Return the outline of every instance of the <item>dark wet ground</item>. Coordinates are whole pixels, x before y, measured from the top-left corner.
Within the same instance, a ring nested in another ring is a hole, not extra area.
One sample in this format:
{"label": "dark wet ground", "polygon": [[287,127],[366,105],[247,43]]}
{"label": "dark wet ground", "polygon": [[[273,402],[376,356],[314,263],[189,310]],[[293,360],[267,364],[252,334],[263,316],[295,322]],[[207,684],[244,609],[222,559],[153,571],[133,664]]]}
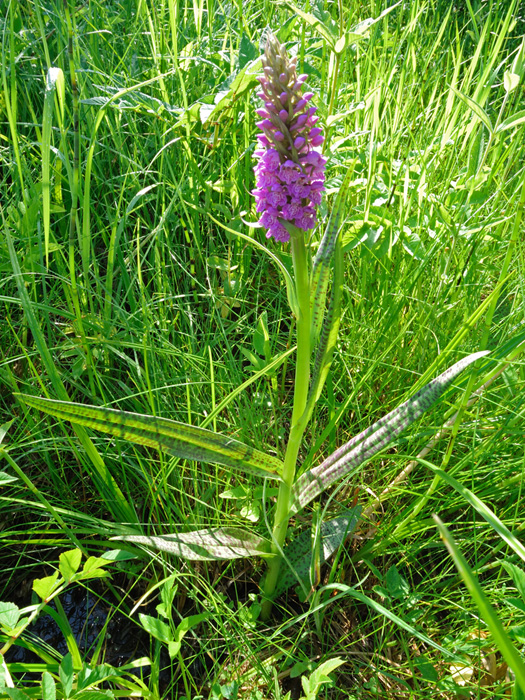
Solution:
{"label": "dark wet ground", "polygon": [[[90,658],[103,631],[110,612],[110,607],[94,594],[82,588],[73,586],[60,595],[60,600],[83,658]],[[118,667],[140,656],[149,654],[149,638],[147,650],[141,642],[139,628],[118,611],[110,617],[104,637],[104,661],[109,664]],[[42,613],[29,629],[32,635],[63,655],[68,653],[66,641],[57,623],[49,614]],[[9,650],[7,662],[36,662],[41,660],[34,653],[22,647],[15,645]],[[52,601],[50,607],[57,609]]]}
{"label": "dark wet ground", "polygon": [[[152,657],[153,651],[151,637],[134,619],[130,619],[105,600],[103,582],[91,582],[101,587],[95,593],[80,586],[72,585],[61,594],[59,599],[83,659],[89,664],[99,644],[102,648],[97,656],[97,663],[105,663],[117,668],[143,657]],[[63,633],[51,615],[43,612],[24,634],[34,643],[41,644],[48,654],[58,652],[57,661],[69,651]],[[6,654],[6,663],[42,663],[42,658],[32,651],[15,643]],[[163,647],[161,655],[161,670],[159,680],[159,689],[162,695],[169,688],[177,685],[177,679],[172,677],[172,667],[167,653]],[[30,604],[30,592],[23,595],[20,590],[9,597],[20,607]],[[19,687],[41,680],[41,674],[24,673]],[[147,685],[150,672],[148,665],[135,671]],[[159,602],[155,600],[147,607],[143,607],[139,611],[156,617],[155,605]],[[56,610],[55,604],[52,600],[49,607]],[[15,683],[18,674],[14,673]]]}
{"label": "dark wet ground", "polygon": [[[73,584],[58,596],[83,659],[89,664],[99,644],[102,648],[97,657],[97,663],[106,663],[117,668],[143,657],[153,658],[154,650],[151,636],[138,624],[138,611],[131,619],[117,610],[110,600],[114,596],[106,589],[103,581],[90,581],[93,591]],[[43,612],[24,634],[34,642],[41,642],[47,653],[57,652],[57,661],[69,651],[63,633],[51,615]],[[197,685],[203,684],[201,691],[206,698],[211,667],[225,654],[217,648],[212,655],[199,654],[198,643],[191,635],[186,635],[182,654],[187,658],[188,670]],[[162,645],[160,658],[159,693],[166,699],[178,696],[177,689],[182,679],[177,675],[178,659],[171,663],[165,645]],[[15,643],[6,654],[6,663],[42,663],[42,659],[32,651]],[[31,584],[21,585],[8,596],[4,595],[3,600],[9,598],[21,608],[31,603]],[[225,585],[225,597],[237,600],[256,590],[256,586],[242,585]],[[146,606],[141,606],[140,612],[157,618],[156,605],[161,601],[152,597]],[[40,681],[42,674],[25,673],[17,676],[22,686]],[[150,672],[148,666],[135,670],[147,685]],[[126,588],[126,580],[118,581],[114,575],[112,581],[121,591]],[[203,611],[192,607],[181,614],[185,616]],[[144,591],[135,591],[135,597],[139,598]],[[55,602],[51,601],[50,608],[56,610]]]}

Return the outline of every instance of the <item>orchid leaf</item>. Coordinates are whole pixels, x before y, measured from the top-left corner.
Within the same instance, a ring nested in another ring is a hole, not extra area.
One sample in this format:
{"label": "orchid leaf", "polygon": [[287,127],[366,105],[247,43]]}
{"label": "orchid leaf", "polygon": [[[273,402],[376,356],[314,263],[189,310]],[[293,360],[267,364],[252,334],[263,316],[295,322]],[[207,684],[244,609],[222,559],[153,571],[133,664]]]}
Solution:
{"label": "orchid leaf", "polygon": [[303,474],[295,483],[290,493],[291,514],[297,513],[308,503],[339,479],[357,470],[360,466],[390,443],[410,425],[421,417],[441,396],[454,380],[467,366],[486,355],[489,351],[482,351],[468,356],[457,363],[433,380],[408,400],[337,450],[321,464]]}
{"label": "orchid leaf", "polygon": [[270,557],[270,543],[262,538],[239,528],[227,527],[225,528],[208,528],[192,532],[176,533],[160,536],[126,535],[111,538],[144,545],[190,560],[224,560],[254,556]]}
{"label": "orchid leaf", "polygon": [[176,422],[168,419],[105,408],[17,394],[18,397],[28,405],[60,418],[105,432],[128,441],[162,450],[178,458],[219,464],[267,478],[278,478],[283,464],[276,458],[259,451],[230,437],[224,436],[205,429]]}
{"label": "orchid leaf", "polygon": [[[294,585],[299,584],[310,590],[311,586],[310,577],[313,551],[311,530],[307,529],[299,534],[294,540],[283,549],[284,557],[288,564],[287,570],[282,572],[276,587],[274,596],[278,596]],[[352,532],[356,525],[362,509],[358,506],[346,511],[336,518],[324,522],[320,525],[318,536],[320,540],[319,561],[315,564],[322,565],[339,548],[348,535]]]}
{"label": "orchid leaf", "polygon": [[313,262],[311,285],[311,333],[313,343],[319,335],[325,309],[328,285],[332,261],[341,226],[344,213],[346,200],[354,167],[349,167],[335,201],[333,209],[327,224],[326,229]]}
{"label": "orchid leaf", "polygon": [[312,405],[318,400],[330,369],[339,331],[341,315],[341,301],[343,281],[343,255],[341,237],[337,236],[334,259],[334,271],[330,301],[319,339],[314,366],[312,372],[312,378],[308,403]]}

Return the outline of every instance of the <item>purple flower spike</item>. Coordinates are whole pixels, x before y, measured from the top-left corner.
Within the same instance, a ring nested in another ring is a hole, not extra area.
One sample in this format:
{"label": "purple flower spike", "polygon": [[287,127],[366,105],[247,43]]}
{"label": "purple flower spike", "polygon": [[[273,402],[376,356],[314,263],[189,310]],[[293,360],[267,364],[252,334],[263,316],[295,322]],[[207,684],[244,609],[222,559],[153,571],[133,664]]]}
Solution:
{"label": "purple flower spike", "polygon": [[304,74],[297,76],[295,58],[290,60],[285,50],[274,36],[270,35],[267,41],[263,62],[264,75],[259,78],[262,91],[256,94],[264,103],[265,108],[255,112],[264,119],[256,124],[264,133],[258,135],[258,148],[255,152],[257,163],[254,169],[256,176],[256,189],[252,192],[256,201],[256,210],[261,214],[259,222],[267,231],[266,236],[281,242],[287,242],[290,236],[283,222],[288,222],[305,231],[311,230],[317,223],[315,208],[321,201],[325,177],[324,172],[326,160],[317,148],[324,142],[321,128],[312,128],[318,120],[315,107],[309,107],[308,103],[313,96],[313,92],[301,93],[308,76]]}

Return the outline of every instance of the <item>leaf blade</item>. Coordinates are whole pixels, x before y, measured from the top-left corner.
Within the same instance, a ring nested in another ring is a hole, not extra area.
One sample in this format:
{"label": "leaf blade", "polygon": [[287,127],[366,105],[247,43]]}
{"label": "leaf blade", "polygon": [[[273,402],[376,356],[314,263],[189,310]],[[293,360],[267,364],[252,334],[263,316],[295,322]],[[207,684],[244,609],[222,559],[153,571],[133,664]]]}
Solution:
{"label": "leaf blade", "polygon": [[311,285],[311,323],[312,329],[311,333],[312,343],[316,340],[320,332],[325,308],[328,284],[332,260],[339,236],[347,196],[354,168],[349,167],[337,196],[321,242],[313,262]]}
{"label": "leaf blade", "polygon": [[270,542],[239,528],[227,527],[225,528],[208,528],[190,532],[172,533],[162,536],[124,535],[111,538],[153,547],[182,558],[194,561],[211,561],[241,558],[251,556],[270,556]]}
{"label": "leaf blade", "polygon": [[495,133],[490,118],[484,109],[474,100],[470,97],[464,94],[452,85],[449,86],[457,96],[486,126],[490,134]]}
{"label": "leaf blade", "polygon": [[[290,543],[283,550],[285,560],[288,564],[287,570],[281,573],[274,594],[275,598],[280,595],[293,585],[298,584],[305,584],[309,589],[308,580],[312,555],[311,532],[307,529],[301,533]],[[347,511],[336,518],[323,522],[320,527],[319,537],[321,542],[319,565],[323,564],[336,551],[343,541],[353,530],[357,524],[362,509],[358,506]]]}
{"label": "leaf blade", "polygon": [[180,458],[215,463],[249,472],[267,478],[278,478],[282,463],[276,458],[261,452],[241,442],[205,429],[180,423],[163,418],[100,407],[17,394],[18,397],[28,405],[65,420],[102,431],[123,439],[165,451],[170,455]]}
{"label": "leaf blade", "polygon": [[488,351],[480,351],[464,358],[434,379],[412,397],[330,455],[322,464],[307,471],[296,481],[290,493],[291,514],[295,514],[337,480],[350,474],[387,445],[410,425],[421,417],[441,396],[454,380],[469,364],[486,355]]}

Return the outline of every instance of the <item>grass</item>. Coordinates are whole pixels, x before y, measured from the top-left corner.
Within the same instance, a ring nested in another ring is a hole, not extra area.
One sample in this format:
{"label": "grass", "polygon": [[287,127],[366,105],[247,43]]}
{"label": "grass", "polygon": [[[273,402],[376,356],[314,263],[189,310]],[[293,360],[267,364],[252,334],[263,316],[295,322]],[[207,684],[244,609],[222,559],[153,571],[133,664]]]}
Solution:
{"label": "grass", "polygon": [[[265,511],[250,479],[233,478],[226,470],[182,461],[56,421],[14,400],[15,391],[157,415],[214,429],[282,457],[289,425],[294,356],[289,356],[267,376],[259,371],[294,345],[294,325],[274,262],[234,232],[265,242],[262,231],[244,225],[255,218],[251,199],[255,102],[251,85],[212,108],[237,71],[258,55],[262,30],[269,25],[298,52],[329,137],[328,210],[347,166],[355,170],[343,236],[345,252],[344,310],[332,374],[301,452],[305,469],[386,413],[461,355],[487,347],[498,360],[513,360],[425,458],[475,493],[519,538],[523,466],[523,386],[524,254],[525,153],[522,122],[498,132],[496,126],[525,110],[523,82],[508,92],[503,79],[519,55],[525,20],[520,2],[467,2],[456,7],[434,0],[397,5],[335,60],[321,34],[286,5],[257,0],[231,4],[212,0],[68,4],[47,0],[41,3],[10,3],[2,12],[0,303],[0,423],[4,425],[2,471],[0,498],[0,599],[30,606],[32,581],[52,574],[62,553],[80,547],[84,561],[116,548],[109,538],[121,524],[140,523],[145,533],[230,521],[266,534]],[[135,675],[105,679],[106,691],[155,698],[263,698],[300,697],[299,676],[308,676],[324,660],[340,657],[345,661],[318,696],[329,698],[507,697],[514,682],[443,544],[431,514],[437,513],[446,524],[518,649],[523,645],[524,608],[514,603],[517,583],[502,564],[520,560],[460,494],[421,461],[390,492],[323,571],[321,585],[337,585],[302,603],[294,592],[279,599],[269,625],[257,621],[261,562],[194,564],[132,548],[109,567],[111,580],[87,578],[69,586],[87,586],[110,612],[108,619],[127,618],[144,648],[129,663],[147,655],[140,688]],[[327,518],[355,497],[366,510],[488,375],[473,376],[448,406],[442,404],[322,505]],[[337,32],[381,13],[386,3],[347,3],[305,3],[299,9],[329,13]],[[12,666],[14,685],[37,698],[44,667]],[[103,628],[92,646],[77,653],[94,666],[111,657],[111,640]],[[208,616],[185,633],[179,652],[168,657],[166,635],[174,637],[182,620],[204,613]],[[164,602],[169,633],[155,635],[139,612],[154,618]],[[58,654],[33,638],[40,659],[58,679]],[[433,649],[384,614],[385,609],[431,639],[446,651]],[[221,493],[244,486],[248,497],[224,498]],[[260,319],[265,319],[270,347],[265,358]],[[289,268],[289,250],[268,244]],[[46,80],[52,67],[63,70],[54,83]],[[372,601],[357,600],[348,587]]]}

